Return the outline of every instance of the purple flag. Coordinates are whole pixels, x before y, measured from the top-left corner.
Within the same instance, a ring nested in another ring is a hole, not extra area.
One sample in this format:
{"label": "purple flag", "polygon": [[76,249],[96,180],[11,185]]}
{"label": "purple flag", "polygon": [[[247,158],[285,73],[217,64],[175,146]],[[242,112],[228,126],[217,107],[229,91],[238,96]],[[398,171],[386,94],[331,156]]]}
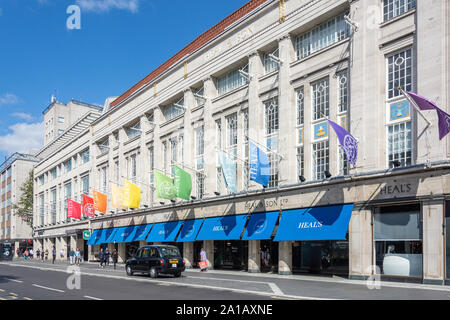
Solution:
{"label": "purple flag", "polygon": [[347,131],[343,128],[337,124],[330,120],[328,120],[328,121],[333,128],[337,135],[340,143],[347,157],[347,161],[353,165],[356,166],[357,156],[358,147],[356,139]]}
{"label": "purple flag", "polygon": [[442,140],[450,131],[450,116],[439,108],[438,107],[434,108],[436,109],[438,115],[439,123],[439,130],[440,140]]}
{"label": "purple flag", "polygon": [[422,110],[433,110],[438,107],[436,105],[433,101],[432,101],[415,93],[411,92],[407,92],[407,93],[415,102],[421,111]]}

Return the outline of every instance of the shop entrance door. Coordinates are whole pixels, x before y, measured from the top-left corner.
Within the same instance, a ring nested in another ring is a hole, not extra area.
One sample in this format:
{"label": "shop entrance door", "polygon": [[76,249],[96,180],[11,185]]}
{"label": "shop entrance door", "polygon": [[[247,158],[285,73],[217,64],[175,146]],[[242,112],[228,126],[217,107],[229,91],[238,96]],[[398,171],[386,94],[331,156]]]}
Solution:
{"label": "shop entrance door", "polygon": [[197,268],[199,267],[198,264],[200,260],[200,255],[201,249],[203,245],[203,242],[201,241],[195,241],[194,244],[193,259],[192,266],[193,268]]}
{"label": "shop entrance door", "polygon": [[260,260],[261,272],[278,272],[278,254],[279,250],[278,247],[278,243],[270,240],[260,240]]}
{"label": "shop entrance door", "polygon": [[214,268],[221,269],[229,269],[248,270],[248,241],[231,240],[231,241],[225,240],[227,241],[214,241]]}

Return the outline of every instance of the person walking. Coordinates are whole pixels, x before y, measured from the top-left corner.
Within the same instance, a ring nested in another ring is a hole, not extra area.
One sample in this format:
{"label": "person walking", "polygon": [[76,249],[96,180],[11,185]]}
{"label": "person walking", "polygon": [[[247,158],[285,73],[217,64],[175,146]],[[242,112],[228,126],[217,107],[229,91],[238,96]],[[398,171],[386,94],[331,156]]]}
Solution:
{"label": "person walking", "polygon": [[38,248],[36,251],[37,260],[40,260],[40,251]]}
{"label": "person walking", "polygon": [[107,264],[109,266],[110,253],[108,249],[109,248],[106,248],[104,254],[105,265]]}
{"label": "person walking", "polygon": [[77,248],[75,254],[75,261],[76,265],[78,265],[79,266],[81,262],[81,253],[79,249],[80,248]]}
{"label": "person walking", "polygon": [[70,265],[73,265],[74,263],[74,259],[75,253],[72,248],[71,250],[70,248],[69,253]]}
{"label": "person walking", "polygon": [[57,248],[53,247],[52,254],[52,262],[54,265],[56,257],[57,254],[56,249]]}
{"label": "person walking", "polygon": [[44,255],[45,253],[43,248],[42,247],[41,254],[41,260],[44,261]]}
{"label": "person walking", "polygon": [[61,260],[63,260],[65,255],[65,252],[63,248],[61,248],[60,252],[60,256]]}
{"label": "person walking", "polygon": [[104,259],[104,255],[103,250],[101,247],[98,255],[100,262],[100,267],[102,267],[103,269],[104,265],[103,267]]}
{"label": "person walking", "polygon": [[29,256],[31,260],[33,260],[34,254],[34,252],[32,248],[29,250]]}
{"label": "person walking", "polygon": [[27,260],[29,256],[29,252],[27,248],[24,253],[24,259]]}
{"label": "person walking", "polygon": [[116,269],[116,265],[118,261],[118,253],[116,249],[113,250],[115,251],[113,251],[111,256],[113,261],[114,267],[114,269]]}
{"label": "person walking", "polygon": [[202,249],[201,247],[200,258],[201,258],[200,262],[201,266],[200,264],[201,271],[207,271],[207,261],[206,252],[203,247]]}
{"label": "person walking", "polygon": [[45,260],[48,261],[48,258],[49,252],[47,248],[45,251]]}
{"label": "person walking", "polygon": [[19,248],[17,248],[16,252],[18,259],[20,256],[20,254],[21,252]]}

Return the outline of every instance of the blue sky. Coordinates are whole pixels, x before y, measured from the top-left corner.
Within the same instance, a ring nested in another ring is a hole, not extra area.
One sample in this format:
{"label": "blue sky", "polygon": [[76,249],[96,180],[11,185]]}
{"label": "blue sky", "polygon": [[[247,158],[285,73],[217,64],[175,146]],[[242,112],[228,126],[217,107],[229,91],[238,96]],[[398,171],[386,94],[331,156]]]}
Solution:
{"label": "blue sky", "polygon": [[[55,94],[60,102],[66,102],[73,98],[81,101],[102,105],[107,97],[120,95],[176,53],[203,32],[246,3],[248,0],[209,1],[205,0],[186,1],[180,0],[165,1],[159,0],[1,0],[0,8],[0,163],[14,152],[25,152],[31,148],[40,148],[42,144],[42,112],[49,103],[51,94]],[[81,30],[69,30],[65,23],[71,15],[65,12],[70,5],[78,5],[81,10]]]}

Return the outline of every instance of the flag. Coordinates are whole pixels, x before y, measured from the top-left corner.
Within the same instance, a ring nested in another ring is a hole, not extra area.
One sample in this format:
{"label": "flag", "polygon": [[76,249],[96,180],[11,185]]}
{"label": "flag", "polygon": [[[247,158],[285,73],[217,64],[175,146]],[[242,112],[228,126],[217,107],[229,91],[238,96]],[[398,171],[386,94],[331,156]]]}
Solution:
{"label": "flag", "polygon": [[155,179],[157,194],[157,198],[166,199],[172,199],[176,196],[175,192],[175,188],[172,179],[164,175],[157,171],[155,171]]}
{"label": "flag", "polygon": [[329,123],[337,134],[339,141],[346,155],[347,159],[348,162],[356,167],[358,146],[356,140],[350,133],[340,126],[332,121],[328,120]]}
{"label": "flag", "polygon": [[260,184],[264,186],[264,187],[268,186],[270,179],[270,164],[269,159],[266,153],[264,152],[258,147],[253,143],[249,140],[250,156],[249,155],[250,163],[250,180]]}
{"label": "flag", "polygon": [[123,196],[123,189],[120,187],[114,184],[112,184],[111,187],[112,198],[111,200],[112,204],[112,208],[117,209],[121,209],[123,208],[122,204]]}
{"label": "flag", "polygon": [[433,110],[438,107],[437,106],[434,102],[430,100],[415,93],[411,92],[407,92],[407,93],[416,104],[419,108],[421,110]]}
{"label": "flag", "polygon": [[68,201],[68,209],[67,216],[68,218],[79,219],[81,220],[81,204],[74,201],[69,198]]}
{"label": "flag", "polygon": [[192,189],[192,182],[191,175],[177,166],[175,164],[174,167],[174,185],[176,197],[186,200],[190,200],[190,197]]}
{"label": "flag", "polygon": [[141,188],[136,185],[126,180],[124,182],[123,194],[122,205],[131,208],[139,208],[140,201],[141,197]]}
{"label": "flag", "polygon": [[450,115],[449,115],[438,107],[434,108],[436,109],[438,115],[439,125],[438,123],[439,129],[439,135],[441,141],[450,131]]}
{"label": "flag", "polygon": [[222,152],[219,151],[219,158],[227,189],[230,193],[237,193],[236,178],[236,163],[233,161]]}
{"label": "flag", "polygon": [[95,217],[94,200],[94,199],[84,194],[82,196],[82,211],[83,215],[86,215],[90,217]]}
{"label": "flag", "polygon": [[107,196],[104,194],[94,190],[93,189],[94,208],[94,210],[98,211],[104,214],[106,214],[107,206]]}

